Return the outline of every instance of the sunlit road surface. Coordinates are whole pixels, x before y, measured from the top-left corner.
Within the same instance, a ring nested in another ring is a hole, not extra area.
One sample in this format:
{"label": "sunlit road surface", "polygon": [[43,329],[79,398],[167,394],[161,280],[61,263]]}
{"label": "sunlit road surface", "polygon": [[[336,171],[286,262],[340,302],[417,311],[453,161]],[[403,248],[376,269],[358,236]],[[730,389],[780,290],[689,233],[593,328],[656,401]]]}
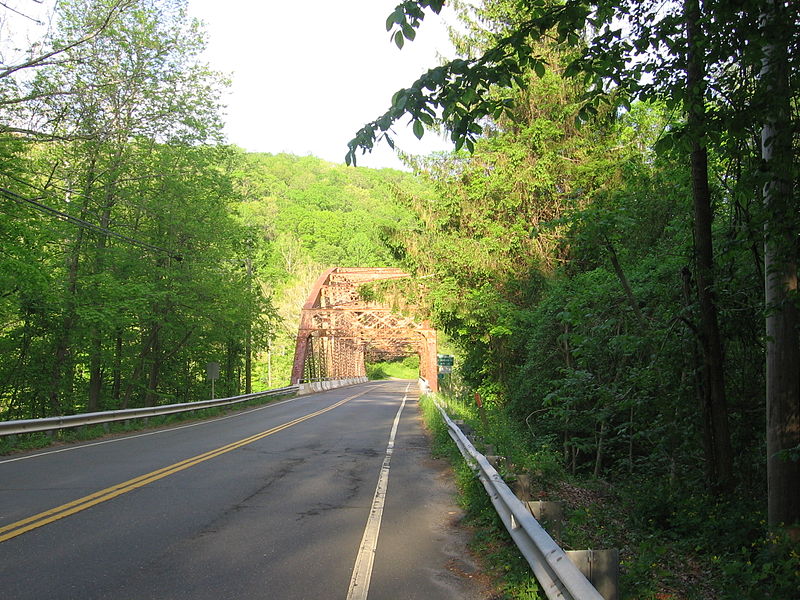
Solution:
{"label": "sunlit road surface", "polygon": [[454,526],[459,517],[445,465],[431,458],[418,414],[416,385],[396,381],[365,384],[289,400],[210,421],[0,458],[0,595],[5,599],[263,599],[476,599],[488,597],[465,550],[464,533]]}

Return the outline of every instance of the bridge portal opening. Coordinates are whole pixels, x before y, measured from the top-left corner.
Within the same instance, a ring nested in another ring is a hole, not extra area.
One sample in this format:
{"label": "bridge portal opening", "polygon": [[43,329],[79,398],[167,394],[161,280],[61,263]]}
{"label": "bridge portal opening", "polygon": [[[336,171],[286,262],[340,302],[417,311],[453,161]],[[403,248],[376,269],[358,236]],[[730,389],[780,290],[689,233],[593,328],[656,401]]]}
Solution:
{"label": "bridge portal opening", "polygon": [[411,316],[399,314],[379,302],[363,300],[358,292],[359,285],[376,280],[409,278],[408,274],[399,269],[383,268],[347,268],[335,267],[322,274],[315,284],[301,313],[291,383],[367,376],[367,365],[384,360],[391,361],[415,355],[419,357],[418,375],[425,379],[433,390],[437,390],[437,352],[436,331],[426,321],[418,322]]}
{"label": "bridge portal opening", "polygon": [[387,379],[391,378],[402,379],[417,379],[420,375],[420,356],[415,353],[402,356],[382,357],[370,357],[368,354],[365,359],[367,375],[370,379]]}

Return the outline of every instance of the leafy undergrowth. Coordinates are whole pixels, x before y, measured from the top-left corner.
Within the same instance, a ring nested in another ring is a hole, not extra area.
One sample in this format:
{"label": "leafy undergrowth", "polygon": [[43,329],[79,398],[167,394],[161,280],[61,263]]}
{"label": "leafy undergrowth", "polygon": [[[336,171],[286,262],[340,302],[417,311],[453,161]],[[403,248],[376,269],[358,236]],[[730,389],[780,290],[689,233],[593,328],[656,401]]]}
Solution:
{"label": "leafy undergrowth", "polygon": [[0,455],[4,455],[43,448],[55,445],[75,443],[148,429],[156,429],[193,421],[216,418],[231,413],[285,399],[290,395],[281,395],[259,398],[227,407],[223,406],[153,417],[133,419],[105,424],[101,424],[54,431],[49,435],[45,432],[40,432],[0,437]]}
{"label": "leafy undergrowth", "polygon": [[568,519],[564,539],[565,547],[586,548],[617,547],[620,552],[620,597],[624,600],[796,600],[800,597],[800,545],[784,536],[767,535],[762,514],[752,509],[754,502],[738,498],[718,499],[703,491],[672,489],[670,482],[654,482],[642,479],[612,486],[600,481],[560,482],[554,486],[553,495],[565,504]]}
{"label": "leafy undergrowth", "polygon": [[707,599],[720,598],[717,577],[718,573],[711,561],[698,555],[696,549],[672,539],[656,529],[640,528],[630,521],[635,514],[632,498],[601,482],[573,482],[561,481],[553,486],[552,496],[564,504],[567,519],[562,545],[566,549],[595,548],[617,548],[620,553],[620,598],[648,600]]}
{"label": "leafy undergrowth", "polygon": [[[630,478],[614,484],[591,478],[580,479],[567,474],[552,450],[532,442],[530,435],[510,422],[504,422],[495,412],[482,419],[473,404],[442,397],[452,418],[461,419],[473,430],[478,450],[507,457],[498,469],[509,484],[517,473],[528,473],[533,497],[563,502],[566,519],[560,545],[566,550],[616,548],[620,551],[620,600],[800,600],[800,544],[785,537],[768,536],[758,502],[739,497],[718,499],[701,489],[678,489],[672,482]],[[527,565],[506,532],[478,479],[474,476],[451,441],[430,395],[419,400],[427,423],[434,434],[435,452],[448,456],[455,468],[462,503],[475,530],[473,551],[481,557],[508,599],[543,598]]]}

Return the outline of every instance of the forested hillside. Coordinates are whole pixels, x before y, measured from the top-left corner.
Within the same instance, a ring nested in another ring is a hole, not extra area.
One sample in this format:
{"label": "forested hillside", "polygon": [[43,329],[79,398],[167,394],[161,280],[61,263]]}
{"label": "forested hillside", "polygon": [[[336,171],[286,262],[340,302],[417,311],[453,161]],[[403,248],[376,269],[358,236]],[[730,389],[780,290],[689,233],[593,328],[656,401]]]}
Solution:
{"label": "forested hillside", "polygon": [[330,266],[367,267],[396,266],[386,242],[389,232],[414,230],[416,219],[411,210],[396,199],[408,193],[418,197],[431,197],[431,189],[411,174],[389,169],[377,170],[334,165],[313,157],[279,155],[243,154],[235,175],[236,185],[241,197],[236,209],[241,221],[249,226],[259,249],[253,262],[262,291],[271,301],[276,311],[267,345],[258,353],[256,378],[263,386],[286,385],[290,376],[300,311],[315,280]]}

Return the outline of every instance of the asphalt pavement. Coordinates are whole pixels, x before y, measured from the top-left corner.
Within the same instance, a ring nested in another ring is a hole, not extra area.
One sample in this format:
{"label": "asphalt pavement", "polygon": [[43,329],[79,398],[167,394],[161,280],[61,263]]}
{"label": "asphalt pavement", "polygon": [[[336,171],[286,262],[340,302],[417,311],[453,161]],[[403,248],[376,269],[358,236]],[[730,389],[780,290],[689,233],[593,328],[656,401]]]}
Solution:
{"label": "asphalt pavement", "polygon": [[49,599],[236,599],[316,600],[483,599],[491,596],[466,549],[467,533],[458,524],[462,515],[454,500],[454,489],[447,465],[431,456],[417,408],[415,383],[393,381],[368,383],[279,402],[206,421],[0,458],[0,595],[4,600]]}

